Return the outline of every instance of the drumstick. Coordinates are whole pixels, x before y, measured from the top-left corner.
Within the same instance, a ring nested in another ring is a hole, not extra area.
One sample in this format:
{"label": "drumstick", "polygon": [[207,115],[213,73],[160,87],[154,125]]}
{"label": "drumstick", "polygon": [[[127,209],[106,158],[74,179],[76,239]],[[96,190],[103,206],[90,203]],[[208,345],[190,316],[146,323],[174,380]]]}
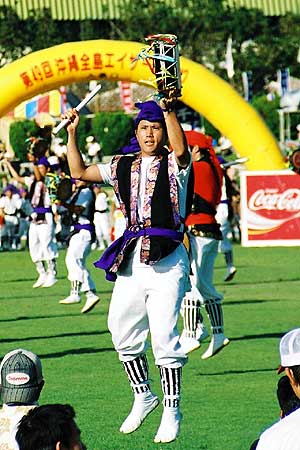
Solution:
{"label": "drumstick", "polygon": [[226,161],[225,163],[221,163],[221,166],[225,168],[230,167],[230,166],[240,164],[248,161],[250,159],[246,157],[242,158],[239,158],[235,160],[231,161]]}
{"label": "drumstick", "polygon": [[[102,87],[101,84],[99,84],[79,103],[75,108],[78,113],[96,94],[97,94],[101,88]],[[53,128],[52,133],[55,135],[69,123],[69,119],[65,119],[61,121],[60,124]]]}

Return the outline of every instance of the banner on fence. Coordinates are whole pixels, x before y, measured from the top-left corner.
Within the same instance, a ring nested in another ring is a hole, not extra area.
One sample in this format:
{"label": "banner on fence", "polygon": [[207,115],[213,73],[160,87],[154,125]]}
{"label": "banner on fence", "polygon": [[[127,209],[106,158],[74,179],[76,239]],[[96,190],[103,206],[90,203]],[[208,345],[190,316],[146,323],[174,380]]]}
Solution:
{"label": "banner on fence", "polygon": [[288,170],[282,171],[248,171],[242,172],[240,176],[241,186],[241,218],[242,246],[289,246],[300,245],[300,175]]}

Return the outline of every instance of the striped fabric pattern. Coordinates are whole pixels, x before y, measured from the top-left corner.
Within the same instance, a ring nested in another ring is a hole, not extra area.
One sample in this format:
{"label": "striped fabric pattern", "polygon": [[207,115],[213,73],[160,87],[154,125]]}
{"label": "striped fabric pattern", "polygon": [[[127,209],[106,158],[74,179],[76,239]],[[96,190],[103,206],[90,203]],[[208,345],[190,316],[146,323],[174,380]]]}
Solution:
{"label": "striped fabric pattern", "polygon": [[19,17],[27,20],[30,10],[41,9],[46,8],[51,10],[51,15],[54,20],[92,20],[101,19],[108,20],[120,18],[122,9],[126,6],[128,0],[0,0],[0,6],[9,6],[15,9]]}
{"label": "striped fabric pattern", "polygon": [[145,355],[142,355],[130,361],[123,362],[123,366],[128,377],[131,386],[134,393],[137,394],[148,392],[150,390],[149,386],[148,375],[148,364],[147,359]]}
{"label": "striped fabric pattern", "polygon": [[265,15],[274,16],[284,15],[287,13],[292,13],[298,15],[300,14],[300,4],[299,0],[225,0],[225,2],[228,6],[237,8],[244,7],[251,9],[255,9],[254,8],[262,10]]}
{"label": "striped fabric pattern", "polygon": [[[126,6],[130,0],[0,0],[0,6],[9,6],[15,9],[20,18],[27,19],[30,10],[41,9],[45,8],[50,9],[53,20],[109,20],[122,18],[122,11]],[[284,15],[289,12],[300,15],[300,4],[299,0],[223,0],[225,5],[237,8],[243,7],[250,8],[256,8],[262,10],[264,14],[272,16],[277,15]],[[161,0],[170,5],[170,7],[174,7],[174,0]]]}
{"label": "striped fabric pattern", "polygon": [[180,406],[179,405],[181,394],[182,367],[174,368],[160,366],[160,372],[161,384],[164,397],[163,403],[164,407],[176,408]]}
{"label": "striped fabric pattern", "polygon": [[223,333],[224,329],[223,316],[222,308],[220,299],[213,299],[209,300],[205,300],[205,308],[209,317],[211,324],[214,335],[215,334]]}

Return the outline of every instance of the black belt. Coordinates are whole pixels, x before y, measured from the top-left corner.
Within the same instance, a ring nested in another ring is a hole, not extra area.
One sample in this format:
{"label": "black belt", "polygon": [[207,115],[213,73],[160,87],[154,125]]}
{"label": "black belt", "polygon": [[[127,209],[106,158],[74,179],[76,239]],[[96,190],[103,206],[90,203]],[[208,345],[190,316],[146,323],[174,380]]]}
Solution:
{"label": "black belt", "polygon": [[197,225],[193,225],[188,227],[189,232],[195,236],[197,237],[212,238],[210,239],[222,240],[222,232],[221,234],[220,230],[206,231],[201,230]]}

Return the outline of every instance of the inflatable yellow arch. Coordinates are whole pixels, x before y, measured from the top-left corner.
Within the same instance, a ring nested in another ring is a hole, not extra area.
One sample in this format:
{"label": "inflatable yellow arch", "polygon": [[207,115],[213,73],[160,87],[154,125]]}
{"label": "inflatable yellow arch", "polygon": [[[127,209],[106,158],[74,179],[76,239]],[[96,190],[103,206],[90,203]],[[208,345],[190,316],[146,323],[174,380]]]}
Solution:
{"label": "inflatable yellow arch", "polygon": [[[0,117],[11,111],[20,103],[37,95],[70,83],[104,79],[129,81],[147,85],[153,85],[154,77],[145,61],[136,61],[131,63],[145,45],[136,42],[103,40],[92,40],[67,43],[32,53],[0,69],[0,90],[1,94],[0,111]],[[284,168],[283,158],[275,138],[255,110],[227,83],[201,65],[181,56],[182,83],[183,87],[181,100],[186,104],[207,118],[221,133],[229,138],[240,156],[249,158],[246,169],[253,170],[275,170]]]}

